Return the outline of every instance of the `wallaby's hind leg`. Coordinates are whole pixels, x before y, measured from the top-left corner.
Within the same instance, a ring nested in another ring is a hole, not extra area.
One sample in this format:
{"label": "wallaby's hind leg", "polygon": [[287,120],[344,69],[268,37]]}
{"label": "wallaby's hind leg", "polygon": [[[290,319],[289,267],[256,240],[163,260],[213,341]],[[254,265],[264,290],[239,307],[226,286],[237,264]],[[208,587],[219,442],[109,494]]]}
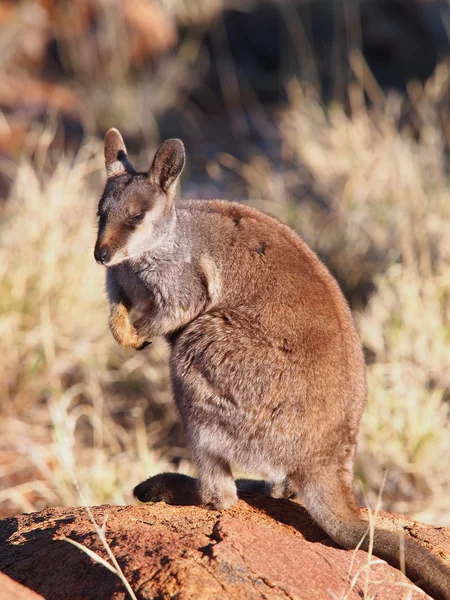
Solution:
{"label": "wallaby's hind leg", "polygon": [[208,508],[219,509],[227,509],[236,503],[238,499],[235,481],[234,481],[229,464],[219,457],[204,452],[195,457],[199,482],[199,491],[201,503]]}

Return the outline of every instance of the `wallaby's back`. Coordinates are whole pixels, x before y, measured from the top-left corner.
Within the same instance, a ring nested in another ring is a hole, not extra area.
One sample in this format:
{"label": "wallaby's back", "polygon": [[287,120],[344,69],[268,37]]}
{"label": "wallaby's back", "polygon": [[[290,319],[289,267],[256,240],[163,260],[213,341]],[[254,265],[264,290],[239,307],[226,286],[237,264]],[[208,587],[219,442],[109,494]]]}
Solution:
{"label": "wallaby's back", "polygon": [[[196,236],[193,252],[200,271],[210,292],[211,300],[199,323],[193,321],[186,330],[195,331],[201,326],[210,332],[207,337],[222,334],[220,341],[210,343],[209,352],[218,352],[223,341],[240,356],[239,365],[245,364],[242,374],[252,403],[260,412],[268,390],[277,383],[277,391],[272,393],[269,401],[275,405],[289,404],[297,411],[296,428],[300,427],[298,410],[305,410],[304,423],[318,434],[325,426],[338,428],[341,440],[349,436],[354,444],[366,396],[364,360],[361,347],[347,303],[333,277],[303,241],[287,226],[253,208],[224,201],[181,201],[176,205],[179,222],[186,221],[185,229]],[[228,389],[244,385],[241,377],[229,376]],[[206,362],[215,361],[223,371],[225,362],[201,352]],[[327,424],[323,423],[324,410],[328,415]],[[320,439],[320,445],[325,448],[326,440]]]}

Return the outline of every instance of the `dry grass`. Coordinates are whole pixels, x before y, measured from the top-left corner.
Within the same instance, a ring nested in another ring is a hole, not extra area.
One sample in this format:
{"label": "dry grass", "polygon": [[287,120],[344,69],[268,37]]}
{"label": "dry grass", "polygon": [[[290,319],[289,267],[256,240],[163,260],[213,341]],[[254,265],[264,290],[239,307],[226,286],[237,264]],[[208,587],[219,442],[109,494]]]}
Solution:
{"label": "dry grass", "polygon": [[[106,321],[107,309],[104,294],[104,271],[93,261],[92,252],[95,236],[95,209],[100,188],[98,170],[102,166],[102,147],[92,140],[84,146],[74,161],[63,159],[51,176],[44,176],[24,159],[18,169],[15,184],[7,204],[1,231],[0,264],[0,342],[3,367],[0,371],[1,423],[2,435],[0,443],[1,512],[28,511],[48,505],[79,503],[70,472],[75,472],[88,503],[130,501],[132,486],[145,476],[167,466],[163,455],[153,450],[151,445],[161,436],[159,423],[152,422],[148,407],[155,396],[161,413],[165,412],[167,375],[163,365],[165,348],[156,343],[149,355],[128,353],[116,347],[107,332]],[[45,146],[47,131],[40,138],[41,147]],[[170,427],[170,416],[164,424]]]}

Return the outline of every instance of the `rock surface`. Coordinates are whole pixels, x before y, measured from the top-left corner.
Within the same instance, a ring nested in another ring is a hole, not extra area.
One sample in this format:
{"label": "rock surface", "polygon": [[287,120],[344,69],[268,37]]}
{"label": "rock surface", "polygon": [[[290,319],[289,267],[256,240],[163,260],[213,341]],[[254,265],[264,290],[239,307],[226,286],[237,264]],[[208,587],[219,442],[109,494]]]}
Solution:
{"label": "rock surface", "polygon": [[[405,585],[412,585],[403,574],[374,557],[369,568],[369,555],[362,551],[353,552],[340,549],[314,524],[300,504],[287,500],[276,500],[243,493],[244,499],[227,512],[211,511],[195,506],[172,506],[164,503],[136,506],[97,506],[90,510],[100,527],[105,520],[106,538],[126,577],[138,599],[218,600],[234,598],[280,600],[343,598],[350,600],[376,596],[377,600],[393,600],[405,598]],[[63,539],[75,540],[108,560],[107,554],[85,508],[55,508],[0,520],[0,570],[50,600],[63,599],[124,599],[128,597],[122,581],[102,565],[95,562],[84,552]],[[382,519],[402,524],[406,532],[441,558],[450,555],[450,533],[448,529],[426,526],[404,517],[383,514]],[[424,598],[426,594],[414,587],[409,598]]]}
{"label": "rock surface", "polygon": [[7,600],[43,600],[42,596],[37,594],[31,590],[18,583],[6,575],[0,572],[0,598]]}

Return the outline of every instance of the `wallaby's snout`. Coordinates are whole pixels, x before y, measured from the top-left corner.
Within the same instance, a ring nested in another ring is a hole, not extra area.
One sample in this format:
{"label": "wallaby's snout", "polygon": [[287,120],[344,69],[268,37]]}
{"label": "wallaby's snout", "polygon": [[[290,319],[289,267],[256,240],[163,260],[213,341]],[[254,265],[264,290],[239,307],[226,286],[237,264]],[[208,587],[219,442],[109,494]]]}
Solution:
{"label": "wallaby's snout", "polygon": [[103,264],[109,260],[110,256],[110,250],[108,246],[104,245],[98,248],[96,247],[94,251],[94,255],[95,259],[99,264]]}
{"label": "wallaby's snout", "polygon": [[170,229],[174,217],[173,200],[177,180],[184,166],[185,158],[184,145],[179,139],[170,139],[161,144],[148,172],[137,172],[128,160],[125,144],[119,130],[111,129],[106,134],[104,147],[107,182],[98,209],[99,224],[97,240],[94,253],[95,260],[101,265],[112,266],[149,250],[158,245]]}

